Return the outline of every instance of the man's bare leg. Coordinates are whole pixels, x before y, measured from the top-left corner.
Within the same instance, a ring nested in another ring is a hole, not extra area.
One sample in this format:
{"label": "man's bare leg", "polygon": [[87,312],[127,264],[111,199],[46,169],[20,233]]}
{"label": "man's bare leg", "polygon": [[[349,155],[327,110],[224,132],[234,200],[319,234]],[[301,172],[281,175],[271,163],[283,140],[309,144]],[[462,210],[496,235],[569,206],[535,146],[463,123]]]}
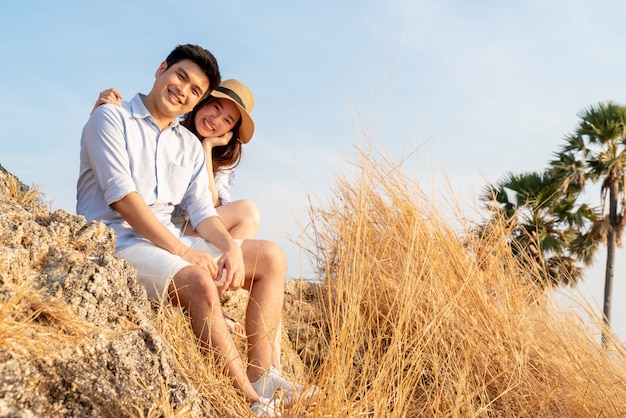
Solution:
{"label": "man's bare leg", "polygon": [[286,276],[286,258],[282,249],[273,242],[257,240],[247,240],[242,243],[242,248],[246,270],[246,288],[251,292],[246,313],[246,329],[248,337],[248,360],[249,364],[247,375],[250,382],[256,382],[277,360],[275,340],[280,324],[284,298],[284,287]]}
{"label": "man's bare leg", "polygon": [[258,396],[246,375],[246,369],[240,355],[224,320],[218,290],[212,278],[206,271],[194,266],[189,266],[176,273],[169,287],[169,296],[172,303],[185,308],[189,314],[193,331],[201,343],[202,349],[211,347],[224,362],[228,376],[233,380],[234,387],[242,391],[245,397],[252,403],[259,400]]}

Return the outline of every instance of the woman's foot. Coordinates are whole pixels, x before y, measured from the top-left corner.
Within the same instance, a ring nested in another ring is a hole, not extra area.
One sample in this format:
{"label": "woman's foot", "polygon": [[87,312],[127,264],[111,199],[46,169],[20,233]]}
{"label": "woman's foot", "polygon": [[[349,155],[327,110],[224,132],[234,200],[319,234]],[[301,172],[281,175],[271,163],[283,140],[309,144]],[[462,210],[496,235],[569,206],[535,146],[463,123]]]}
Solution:
{"label": "woman's foot", "polygon": [[236,320],[229,316],[224,313],[223,315],[229,330],[234,334],[239,337],[244,338],[246,338],[246,332],[245,327],[244,327],[238,322]]}

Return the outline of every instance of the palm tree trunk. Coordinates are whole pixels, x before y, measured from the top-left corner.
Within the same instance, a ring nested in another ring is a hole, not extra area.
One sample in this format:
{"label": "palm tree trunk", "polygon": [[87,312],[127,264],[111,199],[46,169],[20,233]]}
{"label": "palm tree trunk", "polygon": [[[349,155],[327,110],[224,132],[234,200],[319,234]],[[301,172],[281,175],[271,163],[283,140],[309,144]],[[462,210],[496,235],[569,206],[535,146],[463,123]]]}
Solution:
{"label": "palm tree trunk", "polygon": [[614,271],[616,240],[617,218],[617,210],[618,180],[614,179],[610,184],[609,189],[609,216],[610,228],[608,236],[607,249],[607,256],[604,291],[604,304],[603,308],[604,316],[604,321],[607,327],[602,333],[602,341],[605,346],[608,338],[606,334],[610,328],[611,318],[611,302]]}

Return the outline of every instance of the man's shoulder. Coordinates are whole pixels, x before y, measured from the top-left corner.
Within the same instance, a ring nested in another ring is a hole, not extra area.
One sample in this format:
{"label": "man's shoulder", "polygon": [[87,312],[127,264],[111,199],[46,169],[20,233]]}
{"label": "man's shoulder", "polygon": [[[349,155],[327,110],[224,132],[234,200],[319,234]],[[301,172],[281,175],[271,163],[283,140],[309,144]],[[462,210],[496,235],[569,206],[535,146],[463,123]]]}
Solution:
{"label": "man's shoulder", "polygon": [[128,118],[131,114],[131,108],[128,102],[122,102],[121,105],[109,104],[103,104],[94,109],[91,116],[97,118]]}
{"label": "man's shoulder", "polygon": [[90,119],[96,123],[107,125],[111,124],[116,125],[120,124],[125,125],[143,125],[147,123],[151,120],[150,114],[142,103],[140,99],[133,99],[129,101],[121,101],[120,105],[112,104],[104,104],[99,106],[93,111]]}

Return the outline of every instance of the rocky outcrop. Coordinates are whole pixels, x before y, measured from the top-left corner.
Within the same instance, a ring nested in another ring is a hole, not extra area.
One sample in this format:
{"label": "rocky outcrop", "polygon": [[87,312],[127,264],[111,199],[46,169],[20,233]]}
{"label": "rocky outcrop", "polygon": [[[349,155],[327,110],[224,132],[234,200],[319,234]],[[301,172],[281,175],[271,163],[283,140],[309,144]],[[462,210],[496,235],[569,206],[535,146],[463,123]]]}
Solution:
{"label": "rocky outcrop", "polygon": [[[147,416],[157,396],[167,396],[173,412],[185,410],[187,416],[206,416],[211,407],[193,384],[178,370],[170,347],[152,324],[154,310],[130,265],[114,256],[115,238],[113,231],[96,222],[86,222],[84,218],[60,210],[50,213],[33,189],[24,185],[0,166],[0,417],[58,417]],[[296,324],[302,317],[293,314],[308,310],[306,300],[295,296],[313,292],[314,285],[304,282],[290,282],[286,296],[290,311],[285,310],[283,337],[283,363],[292,373],[302,373],[305,367],[297,353],[308,353],[314,330]],[[226,297],[225,305],[232,315],[242,319],[246,292],[240,291]],[[121,410],[119,405],[125,403],[129,407]],[[308,363],[319,361],[309,356]]]}

